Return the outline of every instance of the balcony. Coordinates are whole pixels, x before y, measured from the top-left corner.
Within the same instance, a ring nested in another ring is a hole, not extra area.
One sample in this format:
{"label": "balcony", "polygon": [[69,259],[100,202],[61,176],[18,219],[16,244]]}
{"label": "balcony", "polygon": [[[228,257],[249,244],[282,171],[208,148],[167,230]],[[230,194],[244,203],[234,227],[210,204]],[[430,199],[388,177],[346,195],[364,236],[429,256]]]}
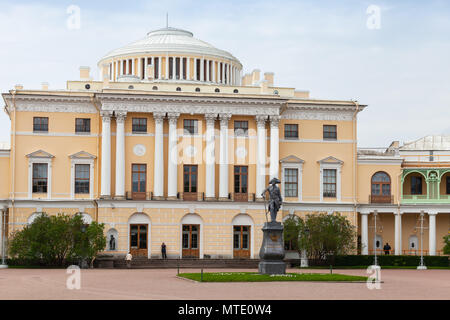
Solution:
{"label": "balcony", "polygon": [[369,203],[380,203],[391,204],[395,201],[392,200],[394,199],[393,195],[369,195]]}

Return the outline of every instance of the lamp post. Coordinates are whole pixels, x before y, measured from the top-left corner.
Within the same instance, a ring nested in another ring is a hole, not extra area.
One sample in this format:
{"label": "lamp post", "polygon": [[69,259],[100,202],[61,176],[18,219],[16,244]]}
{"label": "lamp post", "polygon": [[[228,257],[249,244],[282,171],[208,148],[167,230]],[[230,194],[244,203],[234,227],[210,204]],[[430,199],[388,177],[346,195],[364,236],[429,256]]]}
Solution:
{"label": "lamp post", "polygon": [[[308,260],[305,248],[302,248],[301,255],[301,259],[300,264],[301,262],[301,267],[308,267]],[[309,229],[307,228],[305,228],[304,232],[307,238],[309,239]]]}
{"label": "lamp post", "polygon": [[0,269],[8,268],[8,266],[6,263],[5,253],[6,245],[5,246],[6,238],[5,234],[6,232],[6,210],[4,207],[0,212],[1,213],[0,226],[1,233],[2,239],[1,238],[2,246],[1,248],[2,252],[2,262],[0,265]]}
{"label": "lamp post", "polygon": [[420,265],[416,268],[419,270],[425,270],[428,268],[424,265],[423,252],[423,230],[425,229],[423,225],[424,221],[424,212],[425,211],[421,210],[420,215],[420,228],[419,226],[420,232],[420,236],[421,250]]}
{"label": "lamp post", "polygon": [[378,213],[377,210],[374,210],[374,243],[374,265],[377,266],[378,266],[377,256],[376,241],[377,225],[376,226],[377,221],[377,217]]}

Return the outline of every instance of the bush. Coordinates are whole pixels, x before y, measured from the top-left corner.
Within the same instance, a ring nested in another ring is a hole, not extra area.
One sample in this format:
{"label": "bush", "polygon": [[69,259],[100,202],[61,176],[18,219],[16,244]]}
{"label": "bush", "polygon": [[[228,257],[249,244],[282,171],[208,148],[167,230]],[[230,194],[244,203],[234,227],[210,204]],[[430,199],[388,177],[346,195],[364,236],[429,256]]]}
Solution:
{"label": "bush", "polygon": [[[373,264],[374,260],[374,255],[340,255],[335,257],[334,262],[332,264],[329,258],[327,262],[322,265],[331,264],[337,266],[368,266]],[[420,256],[407,256],[385,255],[381,255],[377,257],[378,263],[381,266],[418,266],[420,263]],[[435,267],[449,267],[449,258],[446,256],[424,256],[424,262],[426,266]],[[314,260],[310,261],[310,265],[321,265]]]}
{"label": "bush", "polygon": [[54,216],[50,216],[43,214],[34,220],[32,224],[26,226],[20,231],[14,233],[10,242],[9,249],[9,253],[12,265],[56,266],[65,266],[81,260],[90,260],[92,266],[93,261],[98,252],[104,249],[106,245],[106,238],[103,233],[104,225],[94,222],[87,226],[84,223],[80,214],[77,214],[72,216],[61,214]]}
{"label": "bush", "polygon": [[445,245],[443,249],[444,254],[448,254],[449,256],[450,252],[450,234],[446,236],[444,236],[444,241]]}

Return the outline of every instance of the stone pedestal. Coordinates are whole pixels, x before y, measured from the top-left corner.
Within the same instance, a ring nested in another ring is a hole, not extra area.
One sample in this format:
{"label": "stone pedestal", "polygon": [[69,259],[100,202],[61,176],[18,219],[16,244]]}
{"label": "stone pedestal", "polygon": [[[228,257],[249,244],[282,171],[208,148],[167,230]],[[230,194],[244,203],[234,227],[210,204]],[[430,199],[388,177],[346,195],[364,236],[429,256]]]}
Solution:
{"label": "stone pedestal", "polygon": [[279,222],[266,222],[262,228],[263,234],[263,242],[260,251],[260,257],[261,261],[258,268],[260,274],[285,274],[286,269],[286,265],[283,259],[285,255],[284,249],[283,232],[283,225]]}

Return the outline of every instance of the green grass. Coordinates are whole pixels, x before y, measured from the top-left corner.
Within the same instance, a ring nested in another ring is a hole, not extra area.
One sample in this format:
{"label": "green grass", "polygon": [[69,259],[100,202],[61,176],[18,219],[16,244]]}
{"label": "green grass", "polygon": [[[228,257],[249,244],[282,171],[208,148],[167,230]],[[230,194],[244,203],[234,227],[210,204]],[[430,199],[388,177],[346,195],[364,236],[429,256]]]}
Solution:
{"label": "green grass", "polygon": [[[301,273],[288,273],[285,275],[262,275],[258,273],[250,272],[220,272],[216,273],[203,273],[203,282],[259,282],[282,281],[366,281],[367,277],[363,276],[359,276],[336,274]],[[181,273],[177,276],[197,281],[201,281],[201,273]]]}

